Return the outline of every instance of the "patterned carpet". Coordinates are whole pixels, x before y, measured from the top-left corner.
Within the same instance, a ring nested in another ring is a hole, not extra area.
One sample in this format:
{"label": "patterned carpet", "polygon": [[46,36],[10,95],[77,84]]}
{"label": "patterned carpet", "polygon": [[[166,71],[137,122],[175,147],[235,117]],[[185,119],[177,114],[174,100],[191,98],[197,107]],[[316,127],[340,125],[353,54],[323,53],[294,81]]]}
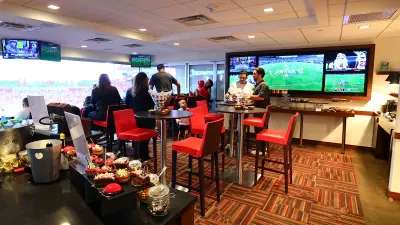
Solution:
{"label": "patterned carpet", "polygon": [[[289,193],[285,195],[283,176],[278,174],[266,171],[264,176],[253,188],[248,188],[235,184],[221,181],[221,188],[223,192],[220,203],[216,201],[215,182],[206,181],[207,192],[206,203],[206,217],[199,216],[199,200],[196,204],[195,224],[204,225],[219,225],[224,224],[245,225],[250,224],[254,225],[269,224],[322,224],[326,225],[349,224],[365,224],[355,175],[350,154],[340,154],[340,149],[322,146],[301,148],[294,146],[293,151],[293,184],[289,185]],[[185,170],[187,166],[187,156],[179,154],[178,159],[178,182],[187,184],[187,174]],[[245,155],[243,160],[245,170],[254,171],[254,156]],[[271,145],[271,156],[277,159],[281,157],[281,149]],[[235,168],[235,160],[227,157],[225,168]],[[205,162],[207,175],[210,170],[210,164]],[[199,187],[195,175],[193,181],[193,186]],[[169,149],[168,155],[170,164],[171,153]],[[278,169],[280,165],[269,165]],[[169,180],[171,171],[166,174]],[[192,194],[198,196],[197,192]],[[197,167],[196,162],[193,167]]]}

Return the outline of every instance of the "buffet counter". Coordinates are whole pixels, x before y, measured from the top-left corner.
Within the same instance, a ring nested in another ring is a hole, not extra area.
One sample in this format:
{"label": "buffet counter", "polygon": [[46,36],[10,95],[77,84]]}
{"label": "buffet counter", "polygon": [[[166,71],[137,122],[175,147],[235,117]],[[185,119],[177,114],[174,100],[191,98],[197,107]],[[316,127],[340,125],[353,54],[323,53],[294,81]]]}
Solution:
{"label": "buffet counter", "polygon": [[8,175],[0,178],[0,200],[1,206],[0,215],[2,219],[1,224],[26,225],[26,224],[35,225],[102,225],[147,224],[151,225],[166,224],[194,224],[194,208],[195,198],[188,193],[179,191],[175,191],[176,197],[171,203],[170,209],[168,215],[161,217],[155,217],[148,214],[142,206],[138,204],[136,208],[124,211],[104,217],[101,217],[94,213],[90,205],[86,204],[68,179],[69,173],[63,172],[60,180],[51,184],[39,185],[32,184],[30,180],[30,174],[12,175]]}

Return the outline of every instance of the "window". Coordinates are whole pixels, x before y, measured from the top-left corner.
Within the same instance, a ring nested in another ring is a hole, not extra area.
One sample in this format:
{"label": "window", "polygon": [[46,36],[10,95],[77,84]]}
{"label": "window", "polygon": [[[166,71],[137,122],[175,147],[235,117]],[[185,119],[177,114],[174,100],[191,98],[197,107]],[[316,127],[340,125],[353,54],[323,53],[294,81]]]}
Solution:
{"label": "window", "polygon": [[216,84],[217,100],[224,100],[225,86],[225,65],[223,64],[217,64],[217,72]]}
{"label": "window", "polygon": [[0,107],[0,115],[15,115],[22,107],[22,99],[28,95],[40,95],[45,97],[46,103],[55,102],[63,102],[82,107],[85,97],[90,95],[94,84],[98,83],[99,74],[105,73],[109,75],[112,85],[117,87],[123,99],[127,90],[132,85],[131,78],[139,72],[138,68],[133,68],[129,65],[67,60],[63,60],[60,62],[42,61],[38,60],[0,59],[1,70],[0,81],[0,101],[2,104]]}
{"label": "window", "polygon": [[199,79],[200,80],[202,80],[207,81],[208,79],[215,80],[213,79],[214,75],[213,64],[206,64],[202,65],[190,65],[189,68],[189,79],[190,91],[194,93],[197,88]]}

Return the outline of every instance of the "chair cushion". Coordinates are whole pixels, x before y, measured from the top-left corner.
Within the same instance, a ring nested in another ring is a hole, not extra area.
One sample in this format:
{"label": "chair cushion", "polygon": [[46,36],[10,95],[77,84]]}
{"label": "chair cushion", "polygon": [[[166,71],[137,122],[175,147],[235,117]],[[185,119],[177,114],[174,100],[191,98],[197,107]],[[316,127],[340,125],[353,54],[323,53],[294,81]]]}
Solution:
{"label": "chair cushion", "polygon": [[205,123],[206,122],[214,121],[225,117],[224,116],[223,114],[215,113],[208,113],[205,115],[204,116]]}
{"label": "chair cushion", "polygon": [[202,157],[203,153],[201,150],[202,142],[202,138],[190,137],[183,140],[175,142],[172,145],[172,149],[176,151],[181,153],[185,153],[191,155],[195,157]]}
{"label": "chair cushion", "polygon": [[107,121],[93,120],[93,124],[97,126],[106,128],[107,126]]}
{"label": "chair cushion", "polygon": [[249,117],[245,119],[244,119],[242,123],[245,125],[250,126],[261,128],[265,127],[264,126],[264,125],[263,121],[261,117]]}
{"label": "chair cushion", "polygon": [[151,129],[141,128],[136,128],[127,131],[121,132],[117,134],[119,140],[132,141],[146,141],[153,137],[157,136],[157,132]]}
{"label": "chair cushion", "polygon": [[257,132],[256,139],[257,141],[261,141],[278,144],[283,145],[287,145],[288,143],[288,139],[286,136],[286,131],[284,130],[277,130],[265,129],[258,133]]}

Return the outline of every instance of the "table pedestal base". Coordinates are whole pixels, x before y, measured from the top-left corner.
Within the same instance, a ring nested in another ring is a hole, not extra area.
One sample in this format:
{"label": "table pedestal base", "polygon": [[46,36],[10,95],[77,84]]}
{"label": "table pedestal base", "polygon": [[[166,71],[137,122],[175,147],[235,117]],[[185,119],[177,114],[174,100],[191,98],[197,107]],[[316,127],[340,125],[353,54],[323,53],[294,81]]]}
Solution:
{"label": "table pedestal base", "polygon": [[[242,173],[243,176],[241,182],[238,177],[236,169],[232,168],[233,169],[230,168],[226,169],[225,170],[223,176],[224,181],[229,182],[230,182],[241,185],[242,186],[249,187],[253,187],[254,185],[254,171],[248,171],[244,170]],[[259,172],[257,175],[257,181],[261,178],[261,174]]]}

